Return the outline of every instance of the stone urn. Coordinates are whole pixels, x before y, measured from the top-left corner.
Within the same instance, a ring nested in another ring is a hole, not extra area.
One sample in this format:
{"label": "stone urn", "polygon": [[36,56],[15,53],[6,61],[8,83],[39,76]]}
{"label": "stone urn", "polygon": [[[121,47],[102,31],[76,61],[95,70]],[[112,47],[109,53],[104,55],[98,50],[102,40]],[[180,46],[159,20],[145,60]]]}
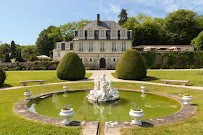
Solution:
{"label": "stone urn", "polygon": [[68,91],[67,88],[68,90],[68,85],[64,85],[63,87],[64,91]]}
{"label": "stone urn", "polygon": [[144,85],[142,85],[141,88],[142,89],[141,92],[144,93],[146,88],[146,86]]}
{"label": "stone urn", "polygon": [[137,111],[130,109],[129,115],[135,120],[132,120],[132,124],[137,125],[142,125],[142,122],[138,119],[141,119],[144,115],[144,113],[142,109],[139,111]]}
{"label": "stone urn", "polygon": [[73,108],[68,109],[70,110],[65,110],[61,109],[61,113],[60,111],[59,115],[66,120],[62,121],[63,124],[68,125],[73,121],[69,120],[74,114]]}
{"label": "stone urn", "polygon": [[27,98],[24,99],[29,100],[30,100],[30,96],[33,94],[29,91],[30,92],[24,92],[24,96]]}
{"label": "stone urn", "polygon": [[185,101],[184,104],[191,105],[190,101],[194,100],[193,99],[192,96],[187,96],[183,95],[182,99]]}

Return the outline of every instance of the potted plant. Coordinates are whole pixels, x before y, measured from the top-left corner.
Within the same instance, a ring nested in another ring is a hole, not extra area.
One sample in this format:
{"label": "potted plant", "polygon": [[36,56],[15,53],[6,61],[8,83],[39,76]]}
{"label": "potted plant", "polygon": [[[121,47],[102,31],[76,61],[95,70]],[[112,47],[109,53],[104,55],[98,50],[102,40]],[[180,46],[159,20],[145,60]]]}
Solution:
{"label": "potted plant", "polygon": [[70,108],[71,105],[66,105],[65,103],[65,105],[59,114],[59,115],[66,120],[62,121],[63,124],[68,125],[73,121],[69,120],[69,118],[71,118],[74,114],[73,108]]}
{"label": "potted plant", "polygon": [[133,121],[132,119],[132,124],[137,125],[142,125],[142,122],[138,119],[141,119],[144,115],[144,114],[143,110],[139,107],[137,106],[139,105],[133,102],[132,103],[132,108],[130,110],[129,115],[133,118],[135,119]]}
{"label": "potted plant", "polygon": [[30,91],[26,89],[25,93],[24,91],[24,95],[26,98],[24,99],[29,100],[30,100],[30,96],[32,95],[31,91]]}
{"label": "potted plant", "polygon": [[185,101],[184,104],[191,105],[190,101],[194,100],[193,99],[192,96],[191,96],[187,93],[183,94],[182,100],[183,99]]}
{"label": "potted plant", "polygon": [[142,90],[141,91],[143,94],[145,92],[146,86],[143,84],[141,87]]}
{"label": "potted plant", "polygon": [[63,87],[64,91],[68,91],[67,88],[68,90],[68,85],[64,85]]}

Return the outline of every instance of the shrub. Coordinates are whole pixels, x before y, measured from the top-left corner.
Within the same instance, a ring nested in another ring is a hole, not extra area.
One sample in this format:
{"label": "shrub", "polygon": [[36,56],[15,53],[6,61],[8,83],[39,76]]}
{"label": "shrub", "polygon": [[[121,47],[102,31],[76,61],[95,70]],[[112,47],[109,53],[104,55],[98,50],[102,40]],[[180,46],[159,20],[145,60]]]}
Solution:
{"label": "shrub", "polygon": [[38,60],[37,56],[34,54],[30,54],[29,57],[29,61],[33,61]]}
{"label": "shrub", "polygon": [[3,87],[3,84],[6,78],[6,74],[4,70],[0,68],[0,87]]}
{"label": "shrub", "polygon": [[136,50],[132,49],[125,51],[121,57],[116,67],[116,77],[121,79],[138,80],[139,80],[145,77],[146,75],[146,66],[142,57]]}
{"label": "shrub", "polygon": [[62,59],[58,65],[57,70],[57,74],[58,78],[62,79],[63,80],[76,80],[83,79],[85,75],[85,69],[83,64],[79,57],[76,53],[70,52],[66,54]]}

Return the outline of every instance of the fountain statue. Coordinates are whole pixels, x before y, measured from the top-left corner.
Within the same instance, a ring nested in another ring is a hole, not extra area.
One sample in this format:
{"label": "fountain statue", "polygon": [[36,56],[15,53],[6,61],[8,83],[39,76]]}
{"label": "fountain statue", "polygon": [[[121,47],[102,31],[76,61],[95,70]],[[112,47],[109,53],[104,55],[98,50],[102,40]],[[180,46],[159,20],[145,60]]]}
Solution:
{"label": "fountain statue", "polygon": [[105,77],[106,75],[104,74],[103,73],[101,78],[98,74],[97,78],[100,79],[100,86],[99,88],[99,84],[97,80],[94,81],[94,90],[91,90],[88,96],[87,95],[87,99],[91,102],[105,102],[118,100],[120,98],[119,93],[116,89],[113,88],[112,80],[110,80],[108,81],[109,85],[107,88],[107,83]]}

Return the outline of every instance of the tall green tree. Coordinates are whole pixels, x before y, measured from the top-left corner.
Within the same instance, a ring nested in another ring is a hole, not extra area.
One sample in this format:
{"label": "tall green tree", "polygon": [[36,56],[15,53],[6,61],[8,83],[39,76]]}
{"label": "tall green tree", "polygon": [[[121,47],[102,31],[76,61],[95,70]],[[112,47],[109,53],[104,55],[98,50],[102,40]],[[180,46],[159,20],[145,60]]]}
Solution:
{"label": "tall green tree", "polygon": [[128,17],[127,15],[128,15],[125,9],[122,9],[120,15],[119,13],[118,18],[119,18],[121,19],[117,22],[121,25],[123,24],[127,21]]}
{"label": "tall green tree", "polygon": [[1,44],[0,46],[0,50],[1,54],[5,54],[10,52],[11,47],[10,44],[4,43],[6,44]]}
{"label": "tall green tree", "polygon": [[[61,36],[60,34],[52,33],[56,31],[53,29],[57,29],[57,27],[53,26],[49,26],[48,28],[43,30],[44,31],[41,31],[38,38],[37,39],[36,44],[37,48],[37,52],[41,55],[43,55],[41,54],[49,56],[49,52],[53,50],[54,48],[54,44],[57,42],[62,41]],[[55,30],[58,32],[60,31]],[[51,33],[53,34],[50,34]]]}
{"label": "tall green tree", "polygon": [[23,62],[24,61],[21,55],[21,48],[19,48],[21,47],[17,48],[16,57],[16,61]]}
{"label": "tall green tree", "polygon": [[78,22],[73,21],[75,22],[69,22],[63,25],[60,25],[59,27],[61,32],[64,39],[66,38],[71,41],[72,41],[72,40],[74,37],[74,31],[77,30],[77,29],[82,27],[90,22],[89,20],[83,20],[83,19]]}
{"label": "tall green tree", "polygon": [[37,55],[36,49],[38,48],[34,45],[29,45],[31,46],[22,46],[22,56],[25,61],[28,61],[29,59],[29,55],[32,54],[36,54]]}
{"label": "tall green tree", "polygon": [[198,30],[196,17],[197,15],[198,14],[192,11],[183,9],[180,9],[178,10],[168,14],[164,21],[164,30],[166,31],[166,35],[168,39],[170,45],[171,44],[183,44],[187,45],[190,44],[191,40],[198,35],[197,29]]}
{"label": "tall green tree", "polygon": [[11,44],[10,53],[11,53],[10,58],[15,58],[16,56],[16,45],[14,41],[12,40]]}
{"label": "tall green tree", "polygon": [[203,50],[203,31],[201,32],[200,32],[198,36],[191,41],[191,45],[194,45],[197,50]]}

